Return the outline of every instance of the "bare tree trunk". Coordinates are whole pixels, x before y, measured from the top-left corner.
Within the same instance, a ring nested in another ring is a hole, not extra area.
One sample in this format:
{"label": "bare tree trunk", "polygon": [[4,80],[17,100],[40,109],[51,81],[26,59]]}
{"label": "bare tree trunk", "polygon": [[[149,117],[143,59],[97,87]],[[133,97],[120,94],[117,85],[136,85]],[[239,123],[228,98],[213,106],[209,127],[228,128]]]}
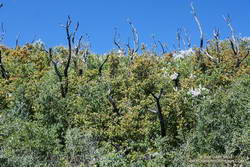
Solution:
{"label": "bare tree trunk", "polygon": [[161,96],[163,92],[163,89],[161,89],[160,92],[161,93],[157,96],[151,92],[151,94],[154,98],[156,102],[157,111],[155,112],[157,113],[160,124],[161,130],[161,136],[164,137],[166,136],[166,129],[164,117],[162,112],[162,108],[160,102]]}

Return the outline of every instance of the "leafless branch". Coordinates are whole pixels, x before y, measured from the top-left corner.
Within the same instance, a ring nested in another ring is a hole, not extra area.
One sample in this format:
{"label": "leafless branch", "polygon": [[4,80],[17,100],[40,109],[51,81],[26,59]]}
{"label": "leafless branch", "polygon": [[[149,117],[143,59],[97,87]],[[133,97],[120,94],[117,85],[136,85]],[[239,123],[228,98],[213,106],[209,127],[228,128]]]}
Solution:
{"label": "leafless branch", "polygon": [[201,52],[206,55],[210,61],[211,61],[217,64],[218,63],[218,59],[213,57],[214,56],[211,56],[210,52],[209,54],[209,50],[206,46],[206,50]]}
{"label": "leafless branch", "polygon": [[213,35],[216,40],[219,40],[220,38],[220,32],[219,28],[215,28],[213,31]]}
{"label": "leafless branch", "polygon": [[167,49],[167,48],[166,44],[163,44],[159,39],[158,42],[162,50],[162,54],[165,54]]}
{"label": "leafless branch", "polygon": [[153,113],[157,113],[157,111],[152,109],[149,109],[147,110]]}
{"label": "leafless branch", "polygon": [[237,56],[239,54],[240,50],[238,44],[238,42],[235,36],[235,31],[233,27],[231,21],[232,23],[232,20],[230,16],[231,15],[226,15],[228,16],[223,16],[223,17],[231,32],[231,36],[232,40],[231,38],[230,41],[231,48],[235,56]]}
{"label": "leafless branch", "polygon": [[201,24],[198,17],[195,9],[193,5],[193,3],[191,3],[191,7],[193,16],[197,25],[199,29],[200,35],[200,49],[204,48],[203,47],[204,41],[204,37]]}
{"label": "leafless branch", "polygon": [[181,44],[181,30],[179,27],[177,30],[176,37],[178,44],[177,43],[178,47],[178,50],[180,50]]}
{"label": "leafless branch", "polygon": [[220,33],[219,29],[217,29],[215,28],[213,32],[213,34],[216,44],[216,51],[218,55],[220,51],[219,43],[220,37]]}
{"label": "leafless branch", "polygon": [[184,36],[187,42],[187,47],[190,48],[191,46],[191,38],[190,34],[185,27],[184,29],[183,27]]}
{"label": "leafless branch", "polygon": [[83,37],[82,35],[79,39],[75,49],[75,55],[78,55],[79,53],[80,48],[81,50],[81,42],[83,38]]}
{"label": "leafless branch", "polygon": [[123,51],[124,50],[121,45],[120,42],[119,35],[117,31],[117,28],[115,28],[115,32],[113,41],[115,45],[116,45],[119,50]]}
{"label": "leafless branch", "polygon": [[1,42],[4,38],[5,34],[4,24],[2,23],[1,23],[1,29],[0,40]]}
{"label": "leafless branch", "polygon": [[131,21],[129,19],[128,21],[129,26],[130,25],[133,36],[134,49],[134,53],[136,53],[138,51],[139,47],[139,36],[137,31],[135,27]]}
{"label": "leafless branch", "polygon": [[49,48],[49,56],[51,61],[53,65],[57,76],[60,82],[62,82],[62,76],[57,66],[57,63],[53,60],[52,53],[52,48]]}
{"label": "leafless branch", "polygon": [[0,68],[2,75],[3,78],[7,80],[8,78],[9,80],[9,75],[7,71],[6,71],[2,62],[2,53],[0,49]]}
{"label": "leafless branch", "polygon": [[139,36],[137,31],[135,27],[131,21],[129,19],[128,21],[128,25],[129,23],[132,32],[133,38],[133,42],[134,46],[132,49],[130,45],[130,41],[128,38],[128,42],[127,45],[129,53],[131,56],[131,60],[135,59],[134,58],[134,53],[137,53],[139,49]]}
{"label": "leafless branch", "polygon": [[226,15],[228,16],[223,16],[223,17],[229,28],[231,32],[231,36],[233,40],[233,42],[236,42],[235,33],[235,31],[231,23],[232,21],[231,17],[229,16],[231,15]]}
{"label": "leafless branch", "polygon": [[235,68],[236,66],[236,68],[240,67],[241,63],[250,55],[250,51],[248,50],[246,54],[241,60],[238,58],[237,59]]}
{"label": "leafless branch", "polygon": [[237,55],[238,53],[237,45],[236,47],[234,43],[231,39],[230,41],[231,48],[233,51],[234,55]]}
{"label": "leafless branch", "polygon": [[102,70],[105,63],[107,62],[110,55],[108,54],[105,59],[103,63],[101,65],[98,70],[99,72],[100,77],[102,74]]}
{"label": "leafless branch", "polygon": [[19,46],[20,33],[19,33],[16,38],[15,44],[16,48]]}
{"label": "leafless branch", "polygon": [[64,84],[66,83],[63,83],[63,77],[58,68],[57,64],[58,63],[54,61],[52,55],[52,50],[50,47],[48,54],[49,52],[49,56],[52,63],[54,67],[54,69],[59,80],[60,84],[60,88],[61,94],[63,98],[66,97],[67,92],[68,88],[66,87],[68,87],[68,83]]}
{"label": "leafless branch", "polygon": [[[64,27],[66,31],[66,35],[68,44],[68,55],[66,63],[64,66],[64,68],[63,73],[60,73],[59,68],[58,70],[57,64],[54,60],[53,62],[52,53],[52,49],[49,49],[49,56],[54,67],[56,74],[58,77],[60,82],[61,88],[61,93],[62,97],[66,97],[66,96],[68,92],[68,83],[69,85],[68,77],[68,73],[70,64],[71,62],[73,49],[72,51],[72,42],[73,44],[75,43],[75,39],[76,31],[78,30],[79,24],[78,22],[75,28],[75,30],[72,34],[70,31],[70,27],[72,22],[70,17],[69,15],[66,23],[67,24],[62,27]],[[82,38],[81,36],[80,39],[79,38],[78,43],[75,50],[74,49],[75,53],[78,53],[80,48],[80,45]]]}
{"label": "leafless branch", "polygon": [[74,53],[73,62],[75,70],[75,72],[79,75],[77,76],[81,76],[82,75],[78,68],[78,55],[81,48],[81,42],[83,38],[83,36],[81,36],[78,41],[76,45],[75,44]]}
{"label": "leafless branch", "polygon": [[236,63],[235,67],[237,68],[240,67],[241,63],[249,56],[249,52],[248,50],[246,54],[241,60],[239,56],[240,56],[240,51],[239,42],[237,38],[236,40],[235,34],[235,30],[232,25],[231,23],[232,21],[231,17],[228,15],[225,17],[224,15],[223,17],[229,28],[231,32],[231,39],[229,40],[230,42],[231,48],[235,56],[237,56],[236,59]]}
{"label": "leafless branch", "polygon": [[156,50],[158,46],[155,38],[156,38],[155,35],[155,34],[152,35],[153,44],[152,48],[152,52],[155,52],[155,48]]}
{"label": "leafless branch", "polygon": [[72,34],[72,42],[74,45],[75,41],[76,33],[78,30],[79,26],[79,22],[76,23],[78,24],[76,24],[74,32]]}
{"label": "leafless branch", "polygon": [[64,71],[64,75],[66,79],[68,76],[68,71],[72,56],[72,48],[71,39],[72,35],[70,33],[70,26],[72,22],[70,16],[68,16],[68,19],[65,27],[66,31],[67,38],[68,44],[68,53],[69,51],[68,55],[69,53],[68,57]]}
{"label": "leafless branch", "polygon": [[162,108],[160,102],[161,97],[163,93],[163,89],[161,89],[159,94],[158,96],[156,95],[152,92],[150,94],[154,97],[156,104],[157,109],[156,113],[157,113],[160,124],[161,130],[161,136],[164,137],[166,136],[166,129],[164,117],[162,112]]}

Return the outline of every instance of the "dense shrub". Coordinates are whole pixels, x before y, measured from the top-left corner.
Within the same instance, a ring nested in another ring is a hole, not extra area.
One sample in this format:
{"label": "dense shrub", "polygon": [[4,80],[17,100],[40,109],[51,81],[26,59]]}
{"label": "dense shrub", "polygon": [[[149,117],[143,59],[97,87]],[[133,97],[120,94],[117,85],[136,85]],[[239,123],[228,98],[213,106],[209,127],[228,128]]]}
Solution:
{"label": "dense shrub", "polygon": [[[213,61],[203,53],[198,54],[199,49],[194,49],[158,56],[146,50],[142,54],[134,53],[132,60],[130,55],[124,55],[114,51],[106,55],[100,55],[90,54],[83,60],[80,55],[73,55],[73,60],[70,64],[67,75],[60,78],[60,74],[64,74],[65,66],[68,56],[68,49],[63,47],[52,48],[53,57],[49,56],[49,53],[41,42],[30,44],[14,49],[1,47],[2,59],[2,64],[8,73],[9,77],[0,77],[0,163],[4,166],[158,166],[187,166],[201,159],[197,166],[203,166],[202,157],[208,156],[213,158],[217,156],[228,157],[232,160],[249,161],[250,145],[249,137],[250,131],[250,102],[249,57],[243,58],[249,50],[249,41],[241,41],[240,47],[241,53],[236,57],[232,53],[229,40],[220,41],[220,54],[216,52],[215,43],[211,42],[208,46],[209,53],[218,61]],[[67,89],[67,94],[62,95],[62,91]],[[237,62],[244,59],[241,63],[238,67]],[[202,59],[197,58],[202,55]]]}

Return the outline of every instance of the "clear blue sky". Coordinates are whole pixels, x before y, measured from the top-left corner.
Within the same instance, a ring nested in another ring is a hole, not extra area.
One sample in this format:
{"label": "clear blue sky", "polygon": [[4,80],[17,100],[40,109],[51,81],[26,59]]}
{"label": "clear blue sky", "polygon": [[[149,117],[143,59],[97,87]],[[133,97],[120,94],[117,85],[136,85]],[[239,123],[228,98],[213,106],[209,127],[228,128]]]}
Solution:
{"label": "clear blue sky", "polygon": [[[58,25],[65,23],[67,15],[71,16],[73,21],[80,21],[80,34],[88,33],[90,37],[90,41],[92,46],[92,51],[99,53],[103,53],[111,50],[115,47],[113,43],[114,27],[117,27],[122,40],[126,41],[131,34],[129,26],[126,21],[128,17],[132,20],[138,31],[140,36],[140,41],[145,43],[150,46],[152,43],[151,37],[154,33],[157,38],[171,46],[176,42],[176,30],[180,27],[186,27],[191,33],[193,44],[197,44],[199,35],[196,25],[190,11],[190,0],[0,0],[0,2],[4,3],[4,7],[0,9],[0,21],[5,24],[6,34],[4,44],[13,47],[15,44],[16,35],[20,34],[20,44],[32,41],[35,35],[36,39],[40,39],[45,42],[48,47],[66,44],[64,29]],[[204,29],[205,34],[208,39],[214,27],[219,27],[224,38],[228,37],[228,28],[223,20],[222,15],[230,14],[232,18],[232,22],[237,32],[242,34],[242,36],[250,36],[250,0],[193,0],[195,6]]]}

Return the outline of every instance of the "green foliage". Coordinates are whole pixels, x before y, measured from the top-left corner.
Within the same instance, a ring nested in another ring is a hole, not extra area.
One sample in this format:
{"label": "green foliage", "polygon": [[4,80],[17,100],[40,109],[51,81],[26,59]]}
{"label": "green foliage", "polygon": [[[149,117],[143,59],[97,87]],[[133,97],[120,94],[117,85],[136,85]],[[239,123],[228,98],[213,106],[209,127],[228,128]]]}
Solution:
{"label": "green foliage", "polygon": [[[60,86],[66,82],[59,79],[43,43],[39,42],[14,49],[1,47],[3,65],[8,72],[9,78],[0,78],[0,164],[4,166],[105,166],[113,167],[128,166],[194,166],[193,162],[200,162],[196,166],[203,166],[202,157],[226,156],[234,160],[245,161],[249,160],[250,144],[249,138],[250,130],[250,117],[249,113],[250,107],[249,57],[243,58],[249,50],[247,42],[242,41],[240,45],[240,53],[237,58],[233,54],[228,41],[219,42],[220,52],[216,52],[216,42],[211,41],[208,46],[209,54],[219,61],[214,61],[202,53],[202,59],[198,59],[196,48],[193,55],[183,58],[174,58],[172,53],[162,56],[158,56],[148,51],[135,55],[133,60],[128,56],[113,52],[103,56],[90,53],[83,61],[79,55],[74,55],[68,71],[68,91],[65,97],[61,97]],[[68,54],[68,49],[61,47],[52,48],[53,54],[53,61],[57,63],[58,70],[63,73]],[[158,115],[158,108],[156,100],[158,96],[166,131],[166,137],[161,137],[161,126]],[[236,66],[237,61],[244,59],[239,66]],[[80,75],[77,70],[82,70]]]}

